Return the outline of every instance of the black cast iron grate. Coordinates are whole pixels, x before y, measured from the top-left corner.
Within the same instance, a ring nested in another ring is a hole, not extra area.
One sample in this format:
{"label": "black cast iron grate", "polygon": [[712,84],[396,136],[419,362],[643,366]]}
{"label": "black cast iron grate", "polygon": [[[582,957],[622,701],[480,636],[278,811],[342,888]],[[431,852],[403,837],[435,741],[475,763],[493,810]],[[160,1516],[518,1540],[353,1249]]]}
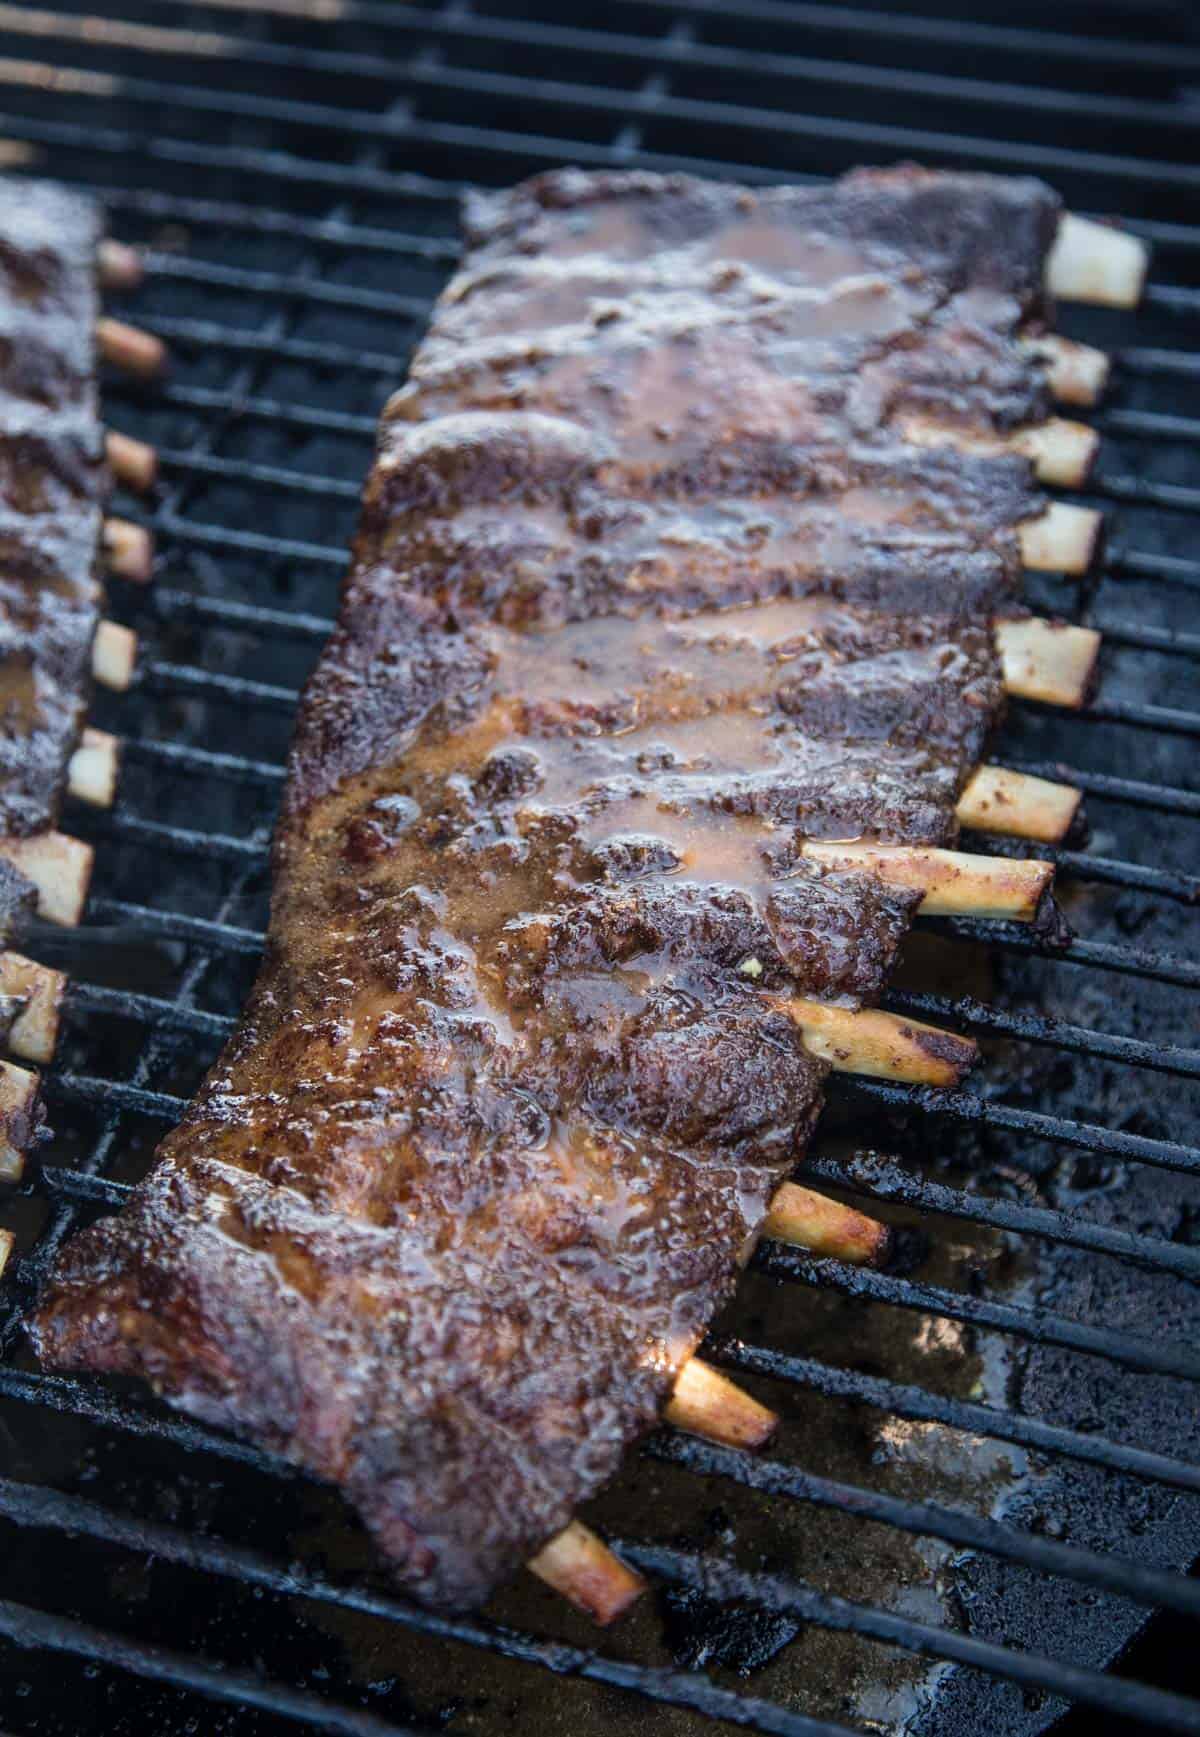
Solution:
{"label": "black cast iron grate", "polygon": [[[162,554],[155,588],[113,599],[144,640],[138,689],[100,703],[98,720],[127,738],[123,791],[111,815],[69,823],[103,846],[86,927],[30,948],[71,968],[68,1036],[47,1085],[58,1142],[0,1211],[20,1236],[0,1309],[0,1588],[0,1721],[13,1730],[400,1731],[415,1723],[487,1731],[523,1718],[546,1673],[595,1688],[605,1718],[659,1703],[666,1731],[716,1722],[785,1734],[845,1732],[866,1707],[769,1694],[780,1645],[800,1632],[844,1633],[958,1667],[978,1730],[1038,1729],[1070,1702],[1172,1729],[1200,1732],[1200,1700],[1100,1673],[1149,1608],[1200,1616],[1200,1586],[1180,1571],[1200,1546],[1194,1285],[1200,1273],[1200,1129],[1188,1084],[1200,1075],[1185,908],[1195,899],[1196,594],[1200,359],[1187,334],[1200,305],[1200,170],[1194,168],[1200,47],[1182,6],[1064,5],[1047,32],[1035,5],[894,11],[770,0],[619,0],[590,16],[501,0],[405,6],[369,0],[121,0],[101,18],[62,0],[51,9],[0,5],[4,137],[35,147],[37,169],[100,191],[119,234],[149,246],[150,279],[133,315],[169,338],[178,360],[170,383],[147,396],[110,382],[114,421],[159,444],[167,483],[149,514]],[[826,1476],[810,1452],[753,1458],[666,1434],[646,1444],[637,1478],[680,1477],[696,1508],[748,1496],[769,1514],[821,1512],[941,1545],[958,1579],[936,1614],[903,1597],[846,1598],[801,1556],[739,1550],[738,1529],[658,1527],[636,1479],[609,1519],[610,1536],[685,1612],[758,1611],[757,1651],[675,1647],[595,1636],[529,1596],[515,1621],[435,1619],[390,1594],[350,1545],[293,1546],[296,1516],[324,1499],[283,1464],[124,1393],[35,1371],[18,1322],[53,1252],[75,1225],[118,1205],[230,1026],[262,942],[267,838],[296,691],[325,633],[378,411],[455,256],[455,192],[465,180],[502,183],[557,161],[689,168],[752,179],[810,177],[897,156],[1047,175],[1079,210],[1124,211],[1159,249],[1155,277],[1137,322],[1093,315],[1078,331],[1120,354],[1096,497],[1114,526],[1101,572],[1080,587],[1045,580],[1039,602],[1104,629],[1106,670],[1097,704],[1078,721],[1019,707],[1001,758],[1082,784],[1099,819],[1091,848],[1058,853],[1081,936],[1061,955],[1001,925],[931,924],[892,1006],[977,1032],[990,1059],[979,1087],[948,1095],[860,1082],[841,1091],[810,1172],[908,1226],[906,1264],[878,1275],[763,1244],[735,1328],[714,1334],[707,1354],[795,1409],[823,1404],[843,1431],[900,1427],[1024,1454],[1031,1478],[1092,1479],[1093,1505],[1066,1530],[1020,1506],[986,1514],[882,1478]],[[1003,1379],[964,1393],[934,1359],[917,1381],[856,1349],[856,1321],[910,1316],[989,1361],[1003,1342]],[[1005,1634],[971,1565],[1012,1573],[1016,1611],[1050,1596],[1099,1628]],[[319,1641],[364,1622],[380,1671],[331,1671]],[[486,1656],[488,1706],[437,1693],[441,1665]],[[817,1295],[832,1338],[819,1357],[788,1325]],[[936,1729],[936,1710],[915,1701],[871,1728]],[[963,1253],[930,1270],[921,1242],[961,1236]],[[858,1149],[863,1131],[907,1160],[882,1159]]]}

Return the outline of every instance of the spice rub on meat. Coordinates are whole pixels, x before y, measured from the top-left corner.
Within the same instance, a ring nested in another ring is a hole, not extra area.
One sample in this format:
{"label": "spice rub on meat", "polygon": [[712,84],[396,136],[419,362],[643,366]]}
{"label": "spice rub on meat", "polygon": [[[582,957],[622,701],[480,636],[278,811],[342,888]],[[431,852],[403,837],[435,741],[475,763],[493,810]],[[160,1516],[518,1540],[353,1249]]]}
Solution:
{"label": "spice rub on meat", "polygon": [[469,250],[383,423],[337,628],[304,695],[276,846],[268,956],[240,1028],[127,1208],[68,1244],[32,1329],[46,1364],[139,1374],[192,1414],[246,1433],[344,1487],[411,1592],[438,1606],[474,1603],[555,1533],[658,1416],[678,1371],[733,1288],[778,1183],[804,1153],[825,1073],[778,1002],[793,992],[855,1006],[878,997],[918,896],[802,860],[804,838],[952,841],[955,803],[1002,708],[990,618],[1019,610],[1018,523],[1041,510],[1025,460],[909,448],[893,423],[908,408],[992,433],[1042,413],[1043,381],[1013,335],[1040,314],[1042,269],[1059,208],[1040,184],[904,170],[855,174],[827,189],[756,192],[673,177],[562,172],[468,204]]}
{"label": "spice rub on meat", "polygon": [[94,203],[50,183],[0,180],[0,837],[28,837],[53,826],[91,692],[90,656],[103,595],[99,578],[102,515],[109,488],[99,413],[93,337],[97,313],[96,254],[102,225]]}

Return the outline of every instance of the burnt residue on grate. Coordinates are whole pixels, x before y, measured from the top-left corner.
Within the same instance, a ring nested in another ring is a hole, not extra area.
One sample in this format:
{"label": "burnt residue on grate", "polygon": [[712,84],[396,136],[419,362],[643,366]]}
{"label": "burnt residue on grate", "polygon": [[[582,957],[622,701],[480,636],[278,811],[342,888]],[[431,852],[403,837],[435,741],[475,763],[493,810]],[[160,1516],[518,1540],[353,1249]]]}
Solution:
{"label": "burnt residue on grate", "polygon": [[[1132,1568],[1185,1568],[1200,1550],[1195,1384],[1163,1369],[1189,1366],[1200,1250],[1194,916],[1182,900],[1200,820],[1194,760],[1200,362],[1188,347],[1200,276],[1193,117],[1179,97],[1200,71],[1194,28],[1177,6],[1073,8],[1048,32],[1033,5],[893,12],[751,0],[627,0],[571,21],[550,4],[242,6],[119,0],[100,24],[77,2],[0,11],[5,134],[41,149],[40,171],[108,194],[115,232],[151,248],[151,278],[130,314],[169,337],[177,365],[161,393],[108,385],[113,424],[161,446],[165,481],[152,515],[163,556],[154,590],[113,599],[143,638],[142,682],[131,696],[100,699],[95,721],[130,742],[117,811],[70,822],[102,847],[89,922],[77,935],[42,933],[30,950],[72,971],[73,1007],[49,1089],[57,1137],[45,1175],[0,1205],[25,1257],[0,1296],[0,1725],[13,1732],[393,1730],[411,1720],[456,1732],[700,1731],[709,1719],[807,1735],[806,1718],[884,1731],[1003,1733],[1042,1730],[1068,1702],[1161,1719],[1171,1708],[1093,1677],[1178,1583],[1137,1580]],[[840,1175],[904,1228],[899,1265],[864,1296],[847,1275],[765,1250],[710,1351],[783,1414],[766,1467],[661,1437],[587,1516],[631,1550],[660,1588],[624,1626],[601,1638],[526,1576],[481,1619],[443,1626],[398,1604],[336,1497],[115,1388],[38,1378],[14,1321],[66,1219],[110,1209],[131,1179],[212,1055],[251,978],[268,895],[263,859],[294,700],[329,620],[378,412],[457,253],[453,182],[503,183],[554,161],[692,166],[751,178],[801,178],[902,155],[1047,175],[1077,209],[1137,212],[1160,245],[1151,296],[1138,317],[1071,316],[1069,333],[1121,353],[1096,493],[1115,523],[1103,573],[1082,588],[1039,579],[1034,604],[1108,629],[1098,722],[1014,708],[998,759],[1066,769],[1091,788],[1092,839],[1063,882],[1080,945],[1061,959],[927,924],[911,942],[897,995],[948,999],[982,1037],[987,1061],[955,1115],[908,1094],[838,1086],[818,1149],[819,1186]],[[1137,887],[1129,863],[1177,873],[1154,892]],[[1088,1352],[1071,1347],[1073,1322],[1097,1336]]]}

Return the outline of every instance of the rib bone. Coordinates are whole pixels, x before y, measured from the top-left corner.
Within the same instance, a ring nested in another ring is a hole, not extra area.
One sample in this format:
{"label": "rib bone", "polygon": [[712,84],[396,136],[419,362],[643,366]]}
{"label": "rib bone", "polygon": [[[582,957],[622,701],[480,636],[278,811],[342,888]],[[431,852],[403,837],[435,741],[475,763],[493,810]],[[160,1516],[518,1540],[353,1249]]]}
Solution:
{"label": "rib bone", "polygon": [[146,583],[152,578],[154,551],[153,538],[148,530],[127,520],[111,517],[104,522],[102,538],[110,569],[114,574],[137,583]]}
{"label": "rib bone", "polygon": [[958,915],[1032,923],[1055,872],[1052,863],[975,855],[931,847],[809,841],[802,846],[802,855],[835,868],[862,869],[889,884],[922,891],[924,895],[919,909],[925,915]]}
{"label": "rib bone", "polygon": [[806,1047],[837,1071],[941,1087],[957,1085],[978,1059],[978,1048],[971,1039],[919,1022],[870,1008],[856,1010],[795,996],[779,1004],[801,1030]]}
{"label": "rib bone", "polygon": [[[645,1588],[645,1583],[582,1523],[574,1519],[527,1564],[538,1577],[599,1623],[607,1625],[620,1616]],[[674,1427],[726,1446],[754,1449],[764,1446],[778,1428],[778,1417],[712,1367],[694,1356],[682,1367],[671,1398],[664,1412],[664,1420]]]}
{"label": "rib bone", "polygon": [[1143,292],[1148,263],[1148,248],[1139,238],[1067,212],[1060,221],[1057,235],[1046,262],[1045,283],[1052,297],[1118,308],[1134,308]]}
{"label": "rib bone", "polygon": [[1097,431],[1084,423],[1057,418],[999,435],[937,421],[929,417],[914,415],[900,418],[899,427],[905,439],[921,447],[952,447],[959,451],[984,455],[1011,453],[1030,459],[1038,479],[1048,484],[1063,487],[1082,487],[1089,475],[1101,442]]}
{"label": "rib bone", "polygon": [[143,494],[153,488],[157,477],[157,455],[155,449],[145,442],[110,429],[105,435],[105,451],[108,464],[115,478],[125,486]]}
{"label": "rib bone", "polygon": [[99,282],[103,289],[116,292],[133,290],[139,287],[144,275],[142,262],[139,253],[132,247],[109,238],[100,240],[97,252],[97,266]]}
{"label": "rib bone", "polygon": [[0,1181],[20,1181],[24,1168],[23,1150],[31,1131],[37,1102],[39,1082],[36,1074],[6,1061],[0,1061]]}
{"label": "rib bone", "polygon": [[837,1201],[792,1183],[784,1183],[776,1192],[763,1228],[765,1237],[802,1247],[817,1255],[830,1257],[858,1265],[883,1266],[889,1257],[893,1240],[890,1227]]}
{"label": "rib bone", "polygon": [[97,322],[95,332],[98,349],[103,360],[115,367],[144,379],[157,378],[165,369],[167,357],[166,349],[161,339],[145,331],[103,315]]}
{"label": "rib bone", "polygon": [[1083,793],[1077,788],[995,766],[983,765],[969,779],[955,810],[961,825],[989,833],[1005,834],[1046,843],[1059,843],[1068,835],[1078,813]]}
{"label": "rib bone", "polygon": [[110,808],[114,802],[119,766],[119,741],[114,735],[92,728],[84,728],[79,745],[71,757],[68,768],[68,788],[71,795],[95,807]]}
{"label": "rib bone", "polygon": [[1109,356],[1103,350],[1050,333],[1021,339],[1020,344],[1025,353],[1045,365],[1047,383],[1053,396],[1061,403],[1082,407],[1094,406],[1100,401],[1107,386],[1111,365]]}
{"label": "rib bone", "polygon": [[673,1394],[664,1412],[664,1419],[675,1428],[727,1446],[754,1449],[764,1446],[778,1427],[778,1416],[710,1366],[694,1356],[681,1369]]}
{"label": "rib bone", "polygon": [[1001,660],[1005,689],[1012,695],[1078,710],[1085,704],[1093,688],[1101,640],[1098,631],[1036,617],[995,623],[996,646]]}
{"label": "rib bone", "polygon": [[589,1529],[577,1520],[573,1520],[530,1561],[528,1566],[534,1574],[601,1625],[612,1624],[646,1589],[645,1581],[623,1562]]}
{"label": "rib bone", "polygon": [[14,1245],[14,1235],[9,1231],[0,1229],[0,1279],[2,1279]]}
{"label": "rib bone", "polygon": [[126,691],[131,686],[136,662],[138,641],[136,633],[132,629],[105,619],[98,624],[92,647],[92,674],[98,684],[115,691]]}
{"label": "rib bone", "polygon": [[26,1060],[43,1063],[51,1060],[56,1045],[62,1002],[67,982],[66,975],[15,953],[0,954],[0,994],[21,999],[25,1004],[9,1031],[9,1046],[14,1054]]}
{"label": "rib bone", "polygon": [[55,830],[26,838],[14,837],[0,838],[0,855],[11,863],[37,888],[37,914],[46,920],[65,926],[76,926],[81,919],[91,875],[94,853],[90,845]]}
{"label": "rib bone", "polygon": [[1024,521],[1017,527],[1022,563],[1027,570],[1055,572],[1078,577],[1088,572],[1097,552],[1103,528],[1103,515],[1097,510],[1054,500],[1039,516]]}

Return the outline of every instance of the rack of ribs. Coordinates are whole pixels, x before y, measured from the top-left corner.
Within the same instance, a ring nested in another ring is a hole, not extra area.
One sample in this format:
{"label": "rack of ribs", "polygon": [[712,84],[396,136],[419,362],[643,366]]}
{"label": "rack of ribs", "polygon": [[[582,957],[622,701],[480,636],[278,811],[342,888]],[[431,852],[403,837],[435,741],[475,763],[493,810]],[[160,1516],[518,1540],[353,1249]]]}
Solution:
{"label": "rack of ribs", "polygon": [[1050,396],[1085,398],[1096,375],[1083,352],[1048,337],[1047,267],[1095,273],[1098,251],[1039,182],[901,170],[856,173],[827,188],[754,191],[679,177],[563,171],[467,203],[468,250],[399,391],[385,409],[337,627],[304,693],[276,841],[268,953],[240,1027],[127,1207],[67,1244],[30,1330],[47,1366],[140,1375],[177,1407],[246,1435],[343,1488],[407,1589],[435,1607],[477,1604],[527,1557],[588,1602],[564,1561],[587,1535],[570,1518],[660,1417],[753,1441],[756,1407],[692,1357],[764,1227],[820,1244],[819,1210],[787,1178],[804,1154],[830,1065],[950,1082],[969,1064],[971,1045],[873,1008],[915,912],[946,910],[1052,922],[1049,864],[956,852],[960,820],[1046,838],[1068,826],[1078,794],[980,766],[1003,706],[1009,632],[1044,676],[1040,630],[1077,700],[1088,678],[1075,641],[1029,619],[1021,603],[1022,565],[1087,560],[1098,527],[1082,507],[1048,513],[1034,471],[1087,466],[1090,431],[1048,419]]}
{"label": "rack of ribs", "polygon": [[[0,944],[6,945],[33,909],[46,920],[73,925],[80,920],[91,870],[91,846],[56,829],[64,793],[104,806],[112,801],[116,767],[116,741],[85,724],[94,678],[113,687],[129,685],[134,647],[129,630],[101,619],[104,568],[138,580],[149,576],[149,533],[105,514],[113,477],[139,487],[152,480],[153,453],[141,443],[105,433],[99,418],[97,350],[120,365],[158,356],[157,340],[98,315],[98,291],[104,284],[127,285],[138,267],[129,251],[101,238],[101,214],[92,201],[53,184],[15,179],[0,180]],[[37,1061],[50,1059],[64,978],[14,954],[0,954],[0,1034],[17,1056]],[[0,1062],[0,1178],[15,1178],[38,1121],[36,1076],[11,1062]]]}

